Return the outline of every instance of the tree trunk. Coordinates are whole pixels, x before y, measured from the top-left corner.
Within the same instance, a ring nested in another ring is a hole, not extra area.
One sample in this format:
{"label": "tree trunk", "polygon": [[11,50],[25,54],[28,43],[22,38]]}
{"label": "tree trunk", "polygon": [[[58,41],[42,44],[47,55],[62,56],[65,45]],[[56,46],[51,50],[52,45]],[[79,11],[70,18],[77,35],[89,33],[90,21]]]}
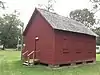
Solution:
{"label": "tree trunk", "polygon": [[5,50],[5,44],[3,44],[3,46],[2,50]]}

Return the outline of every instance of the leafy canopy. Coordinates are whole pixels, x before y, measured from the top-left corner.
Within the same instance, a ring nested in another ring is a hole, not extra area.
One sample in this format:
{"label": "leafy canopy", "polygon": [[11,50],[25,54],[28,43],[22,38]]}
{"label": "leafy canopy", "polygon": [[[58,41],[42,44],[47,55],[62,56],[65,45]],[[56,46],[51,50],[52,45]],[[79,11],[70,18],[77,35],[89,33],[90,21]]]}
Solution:
{"label": "leafy canopy", "polygon": [[5,9],[5,6],[3,1],[0,1],[0,8]]}
{"label": "leafy canopy", "polygon": [[17,18],[19,17],[15,14],[6,14],[4,15],[2,16],[4,17],[0,17],[0,41],[1,39],[0,43],[5,47],[8,47],[13,48],[11,47],[16,47],[18,39],[18,36],[21,36],[20,31],[21,31],[20,28],[18,28],[19,25],[23,25],[23,21],[22,23],[20,19]]}
{"label": "leafy canopy", "polygon": [[100,27],[96,27],[98,28],[92,29],[98,36],[96,40],[96,44],[99,45],[100,45]]}
{"label": "leafy canopy", "polygon": [[82,23],[86,26],[90,28],[95,24],[95,21],[94,14],[87,9],[82,9],[84,10],[78,9],[80,10],[75,10],[70,12],[70,18]]}

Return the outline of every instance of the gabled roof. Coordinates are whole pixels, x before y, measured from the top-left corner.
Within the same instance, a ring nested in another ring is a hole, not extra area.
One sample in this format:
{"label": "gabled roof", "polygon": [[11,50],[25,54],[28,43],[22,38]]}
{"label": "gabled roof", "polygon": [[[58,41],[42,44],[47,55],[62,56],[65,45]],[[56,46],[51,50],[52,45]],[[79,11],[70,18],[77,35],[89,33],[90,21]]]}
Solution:
{"label": "gabled roof", "polygon": [[[36,10],[40,12],[40,13],[52,27],[52,28],[60,30],[69,31],[73,32],[86,34],[94,36],[97,36],[95,33],[86,27],[85,26],[85,25],[74,20],[70,19],[67,17],[62,16],[52,12],[50,12],[44,9],[36,8]],[[33,13],[33,15],[34,15],[34,14]]]}

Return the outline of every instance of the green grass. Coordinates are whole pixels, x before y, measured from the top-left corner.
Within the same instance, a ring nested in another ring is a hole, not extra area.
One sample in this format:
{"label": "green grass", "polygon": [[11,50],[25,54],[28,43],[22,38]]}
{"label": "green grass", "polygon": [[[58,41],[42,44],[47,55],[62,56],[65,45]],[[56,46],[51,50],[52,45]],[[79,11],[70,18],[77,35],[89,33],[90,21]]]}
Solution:
{"label": "green grass", "polygon": [[96,64],[82,65],[83,66],[74,67],[70,67],[68,68],[69,67],[65,67],[58,69],[54,69],[54,70],[50,68],[44,67],[46,66],[37,65],[32,67],[24,66],[23,66],[21,61],[20,60],[20,51],[0,51],[0,75],[100,75],[100,54],[97,54],[97,59],[96,57],[97,61]]}

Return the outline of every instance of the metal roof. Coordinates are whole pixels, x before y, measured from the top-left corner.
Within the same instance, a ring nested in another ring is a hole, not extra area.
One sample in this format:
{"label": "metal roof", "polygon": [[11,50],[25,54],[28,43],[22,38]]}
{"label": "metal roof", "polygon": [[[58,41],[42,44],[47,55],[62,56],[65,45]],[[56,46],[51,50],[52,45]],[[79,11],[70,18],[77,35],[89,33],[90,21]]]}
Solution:
{"label": "metal roof", "polygon": [[41,14],[48,22],[51,26],[55,29],[61,30],[74,32],[86,34],[94,36],[97,36],[97,34],[96,34],[91,30],[87,28],[84,24],[78,22],[67,17],[62,16],[52,12],[46,11],[48,10],[38,8],[37,10],[41,13]]}

